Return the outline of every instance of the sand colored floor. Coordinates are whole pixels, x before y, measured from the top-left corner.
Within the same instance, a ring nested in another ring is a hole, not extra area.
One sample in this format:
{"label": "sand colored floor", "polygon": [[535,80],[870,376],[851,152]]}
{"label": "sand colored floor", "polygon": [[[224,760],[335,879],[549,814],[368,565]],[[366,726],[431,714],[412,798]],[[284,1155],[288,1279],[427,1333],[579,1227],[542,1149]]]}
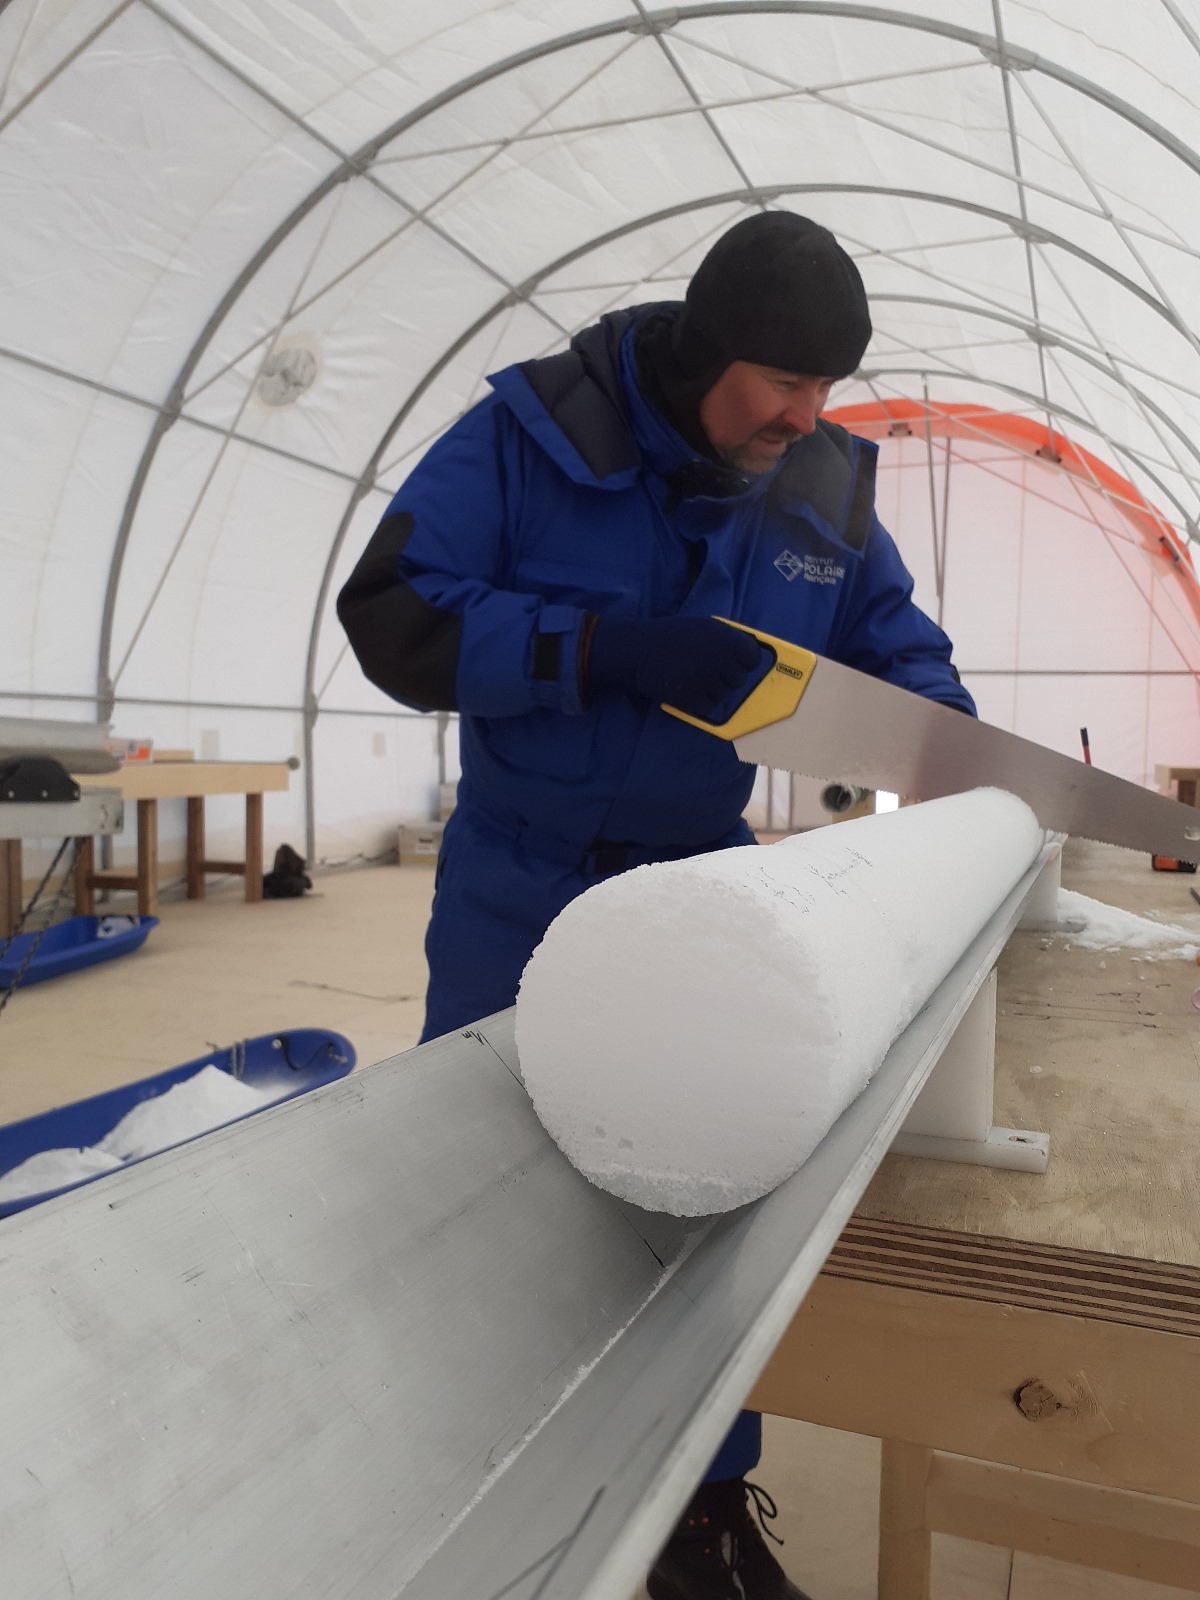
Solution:
{"label": "sand colored floor", "polygon": [[[361,1067],[415,1045],[421,1029],[426,972],[421,940],[432,893],[432,869],[390,866],[321,876],[303,899],[246,904],[240,882],[230,880],[199,903],[177,900],[161,904],[160,923],[139,952],[115,962],[19,991],[0,1017],[0,1123],[6,1123],[160,1071],[237,1040],[289,1027],[316,1026],[339,1030],[353,1042]],[[133,897],[113,896],[111,910],[131,910]]]}
{"label": "sand colored floor", "polygon": [[[304,900],[245,905],[238,882],[214,890],[205,902],[164,904],[161,924],[138,955],[18,993],[0,1019],[0,1122],[8,1122],[150,1074],[248,1036],[285,1027],[326,1026],[347,1034],[364,1066],[414,1045],[420,1029],[425,973],[421,944],[434,879],[430,869],[385,867],[324,876]],[[874,1600],[879,1456],[878,1441],[794,1422],[767,1418],[765,1456],[756,1477],[779,1502],[784,1566],[815,1600]],[[1181,1592],[953,1539],[936,1538],[934,1600],[1183,1600]],[[1198,879],[1151,874],[1143,857],[1072,843],[1064,879],[1071,887],[1124,908],[1188,921],[1200,910],[1187,891]]]}

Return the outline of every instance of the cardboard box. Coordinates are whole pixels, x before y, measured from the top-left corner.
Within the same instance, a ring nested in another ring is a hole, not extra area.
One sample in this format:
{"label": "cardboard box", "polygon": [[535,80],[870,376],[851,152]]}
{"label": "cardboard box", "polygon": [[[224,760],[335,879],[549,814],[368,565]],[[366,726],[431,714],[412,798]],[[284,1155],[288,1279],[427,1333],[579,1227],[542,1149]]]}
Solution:
{"label": "cardboard box", "polygon": [[398,829],[398,857],[400,865],[420,865],[432,867],[436,864],[442,841],[444,821],[418,821],[401,824]]}
{"label": "cardboard box", "polygon": [[130,739],[110,736],[107,741],[107,748],[110,754],[123,764],[147,763],[153,759],[153,739]]}

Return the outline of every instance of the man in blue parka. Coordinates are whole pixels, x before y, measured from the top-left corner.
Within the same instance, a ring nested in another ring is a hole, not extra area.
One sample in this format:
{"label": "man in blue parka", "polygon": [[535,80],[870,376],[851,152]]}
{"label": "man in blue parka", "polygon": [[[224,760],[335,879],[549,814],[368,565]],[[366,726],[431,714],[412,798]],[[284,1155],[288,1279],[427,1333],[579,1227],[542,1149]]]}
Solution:
{"label": "man in blue parka", "polygon": [[[819,419],[833,382],[856,369],[872,332],[865,293],[855,265],[827,230],[789,212],[769,212],[738,223],[705,255],[683,301],[645,305],[606,315],[557,355],[509,367],[491,377],[492,392],[439,439],[398,492],[339,598],[338,613],[367,678],[414,708],[459,712],[462,774],[456,810],[446,826],[426,947],[430,973],[424,1038],[438,1036],[512,1004],[524,964],[559,910],[601,877],[633,866],[754,842],[742,815],[755,777],[729,744],[666,714],[665,703],[714,721],[760,671],[761,647],[715,617],[737,620],[973,714],[944,633],[912,602],[912,581],[874,510],[874,447]],[[763,1544],[748,1507],[745,1473],[759,1460],[759,1418],[743,1414],[647,1582],[653,1600],[803,1600]],[[750,1486],[760,1518],[769,1497]]]}

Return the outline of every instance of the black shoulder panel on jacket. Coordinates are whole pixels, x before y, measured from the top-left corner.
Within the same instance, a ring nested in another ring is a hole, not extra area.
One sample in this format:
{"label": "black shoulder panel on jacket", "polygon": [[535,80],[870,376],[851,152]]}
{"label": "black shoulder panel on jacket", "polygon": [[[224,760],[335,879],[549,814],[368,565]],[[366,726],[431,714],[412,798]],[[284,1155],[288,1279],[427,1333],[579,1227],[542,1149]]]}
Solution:
{"label": "black shoulder panel on jacket", "polygon": [[641,458],[628,420],[620,378],[620,345],[623,335],[642,307],[609,314],[574,338],[568,351],[523,363],[519,368],[551,417],[599,480],[638,465]]}
{"label": "black shoulder panel on jacket", "polygon": [[874,450],[858,450],[858,464],[853,493],[842,536],[849,547],[862,551],[868,535],[874,510],[875,487],[877,459]]}
{"label": "black shoulder panel on jacket", "polygon": [[874,502],[875,461],[873,451],[855,451],[851,437],[844,428],[820,419],[815,432],[795,444],[780,474],[775,494],[784,501],[805,500],[819,516],[840,532],[840,538],[853,549],[862,550],[869,530]]}
{"label": "black shoulder panel on jacket", "polygon": [[463,625],[461,615],[430,605],[399,576],[399,559],[413,531],[414,518],[407,512],[385,516],[337,599],[337,613],[365,676],[386,694],[419,710],[456,711],[456,675]]}

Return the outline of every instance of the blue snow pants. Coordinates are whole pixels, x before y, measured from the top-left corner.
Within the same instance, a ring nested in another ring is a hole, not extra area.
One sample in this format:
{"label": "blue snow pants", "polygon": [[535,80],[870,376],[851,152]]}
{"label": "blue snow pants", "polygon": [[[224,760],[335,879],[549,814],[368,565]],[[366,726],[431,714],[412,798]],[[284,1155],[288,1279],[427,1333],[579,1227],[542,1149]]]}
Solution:
{"label": "blue snow pants", "polygon": [[[463,1027],[513,1004],[525,964],[558,912],[601,877],[648,862],[675,859],[755,842],[750,826],[742,820],[723,837],[702,845],[672,852],[611,845],[581,853],[507,828],[480,809],[461,800],[445,828],[437,869],[436,892],[425,945],[430,975],[422,1042]],[[761,1419],[757,1413],[742,1412],[705,1476],[708,1482],[744,1476],[758,1463],[761,1447]]]}

